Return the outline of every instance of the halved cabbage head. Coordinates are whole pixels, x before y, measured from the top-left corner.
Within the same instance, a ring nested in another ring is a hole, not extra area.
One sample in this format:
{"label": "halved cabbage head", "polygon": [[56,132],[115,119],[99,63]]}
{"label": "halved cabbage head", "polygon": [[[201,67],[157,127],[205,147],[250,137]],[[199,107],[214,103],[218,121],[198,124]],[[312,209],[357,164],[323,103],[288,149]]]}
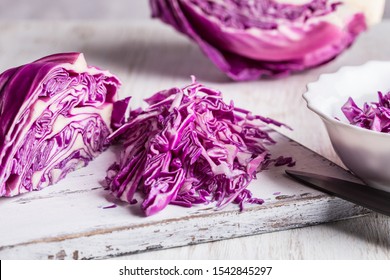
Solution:
{"label": "halved cabbage head", "polygon": [[117,91],[120,84],[118,78],[108,72],[87,65],[82,53],[62,53],[45,57],[31,63],[7,70],[0,75],[0,196],[12,196],[31,191],[41,189],[58,181],[63,178],[70,172],[86,164],[104,150],[106,137],[112,132],[111,123],[111,117],[113,105],[117,98]]}
{"label": "halved cabbage head", "polygon": [[300,71],[320,65],[333,59],[351,45],[359,34],[367,28],[368,24],[372,24],[380,20],[384,4],[384,0],[364,1],[350,0],[346,1],[332,0],[151,0],[152,15],[171,25],[180,32],[185,34],[197,43],[206,56],[221,70],[234,80],[251,80],[260,78],[264,76],[283,76],[293,72]]}

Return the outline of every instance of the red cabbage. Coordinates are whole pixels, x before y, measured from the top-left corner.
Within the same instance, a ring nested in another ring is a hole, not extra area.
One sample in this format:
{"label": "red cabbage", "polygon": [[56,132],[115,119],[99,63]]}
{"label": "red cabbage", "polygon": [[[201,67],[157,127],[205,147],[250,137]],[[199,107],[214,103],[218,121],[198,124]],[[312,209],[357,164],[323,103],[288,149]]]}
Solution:
{"label": "red cabbage", "polygon": [[[12,196],[35,190],[39,190],[58,181],[63,178],[70,172],[85,165],[106,148],[105,140],[112,131],[111,126],[111,115],[113,104],[117,99],[117,90],[120,84],[119,80],[107,71],[87,66],[84,56],[79,53],[62,53],[45,57],[31,63],[7,70],[0,75],[0,196]],[[116,124],[121,123],[121,109],[112,116]]]}
{"label": "red cabbage", "polygon": [[180,32],[185,34],[197,43],[208,58],[221,70],[234,80],[251,80],[267,76],[280,76],[320,65],[331,60],[352,44],[358,34],[366,29],[366,20],[364,15],[351,9],[348,4],[330,0],[313,0],[299,5],[280,3],[274,0],[150,0],[152,15],[171,25]]}
{"label": "red cabbage", "polygon": [[163,210],[169,203],[187,207],[197,204],[216,202],[218,207],[222,207],[231,202],[238,203],[242,209],[243,203],[264,203],[261,199],[253,198],[251,193],[247,188],[250,182],[256,177],[256,173],[264,169],[270,164],[281,165],[285,164],[294,165],[292,158],[282,158],[272,159],[266,146],[276,143],[268,134],[266,124],[284,125],[274,120],[253,115],[246,110],[234,107],[233,102],[226,104],[222,99],[221,92],[206,87],[194,81],[191,85],[181,88],[174,88],[158,92],[146,100],[149,106],[144,110],[139,109],[132,111],[127,122],[109,137],[110,141],[123,140],[123,150],[118,161],[109,168],[106,179],[110,190],[116,197],[128,202],[133,202],[135,192],[139,190],[146,196],[141,206],[146,215],[151,215]]}
{"label": "red cabbage", "polygon": [[386,133],[390,133],[390,92],[384,95],[379,90],[378,95],[378,102],[372,102],[370,105],[366,102],[364,103],[362,108],[359,108],[353,99],[350,96],[348,100],[342,107],[342,111],[350,123],[350,124],[374,131],[382,132]]}

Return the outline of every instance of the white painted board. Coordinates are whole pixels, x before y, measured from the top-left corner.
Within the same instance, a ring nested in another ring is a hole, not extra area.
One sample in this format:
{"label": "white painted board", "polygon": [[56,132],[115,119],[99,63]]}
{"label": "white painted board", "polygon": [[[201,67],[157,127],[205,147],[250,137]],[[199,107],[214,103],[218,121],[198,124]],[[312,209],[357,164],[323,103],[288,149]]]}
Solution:
{"label": "white painted board", "polygon": [[[366,209],[306,187],[285,176],[284,172],[286,166],[272,167],[258,174],[258,178],[252,182],[249,188],[255,197],[263,198],[266,202],[261,205],[246,204],[245,210],[240,212],[239,207],[233,204],[217,211],[214,204],[197,206],[190,208],[170,205],[160,213],[146,218],[142,213],[139,204],[131,205],[114,199],[108,191],[104,189],[101,183],[108,165],[116,159],[117,148],[111,148],[86,167],[70,174],[67,178],[55,185],[38,192],[30,193],[12,198],[0,198],[0,237],[0,258],[54,259],[72,258],[77,259],[103,258],[149,250],[153,250],[256,234],[310,225],[347,218],[367,213]],[[274,157],[280,155],[291,156],[297,161],[293,169],[307,170],[342,178],[355,180],[348,172],[277,132],[272,134],[278,144],[269,148]],[[105,208],[115,204],[116,208]]]}

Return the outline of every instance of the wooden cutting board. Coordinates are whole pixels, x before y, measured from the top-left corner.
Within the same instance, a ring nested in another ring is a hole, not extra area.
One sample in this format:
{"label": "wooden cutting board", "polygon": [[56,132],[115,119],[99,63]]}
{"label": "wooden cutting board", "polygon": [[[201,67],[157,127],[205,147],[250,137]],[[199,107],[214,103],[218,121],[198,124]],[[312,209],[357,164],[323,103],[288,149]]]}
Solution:
{"label": "wooden cutting board", "polygon": [[[0,259],[14,258],[33,259],[82,259],[101,258],[186,245],[288,229],[348,218],[368,213],[366,209],[306,187],[283,175],[286,167],[272,167],[258,174],[258,178],[252,182],[249,188],[255,196],[266,200],[263,205],[246,205],[245,210],[240,212],[237,205],[231,205],[221,210],[216,210],[212,204],[186,208],[170,205],[162,212],[150,217],[143,217],[139,204],[131,205],[115,200],[108,191],[104,190],[100,183],[104,177],[106,168],[115,160],[118,149],[114,147],[104,153],[86,167],[68,175],[68,177],[54,186],[35,192],[12,198],[0,198],[0,205]],[[296,166],[292,169],[305,170],[347,179],[355,180],[348,172],[277,132],[270,133],[278,144],[269,148],[274,156],[292,156],[296,161]]]}

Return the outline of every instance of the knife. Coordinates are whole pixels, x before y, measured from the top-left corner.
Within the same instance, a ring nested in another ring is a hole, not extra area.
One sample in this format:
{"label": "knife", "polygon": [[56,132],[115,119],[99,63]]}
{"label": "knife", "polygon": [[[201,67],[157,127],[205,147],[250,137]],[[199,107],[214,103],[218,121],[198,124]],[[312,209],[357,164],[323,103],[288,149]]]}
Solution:
{"label": "knife", "polygon": [[307,185],[313,188],[335,196],[380,213],[390,216],[390,193],[385,191],[380,190],[361,184],[337,178],[325,176],[317,174],[293,170],[285,170],[286,174],[298,181]]}

